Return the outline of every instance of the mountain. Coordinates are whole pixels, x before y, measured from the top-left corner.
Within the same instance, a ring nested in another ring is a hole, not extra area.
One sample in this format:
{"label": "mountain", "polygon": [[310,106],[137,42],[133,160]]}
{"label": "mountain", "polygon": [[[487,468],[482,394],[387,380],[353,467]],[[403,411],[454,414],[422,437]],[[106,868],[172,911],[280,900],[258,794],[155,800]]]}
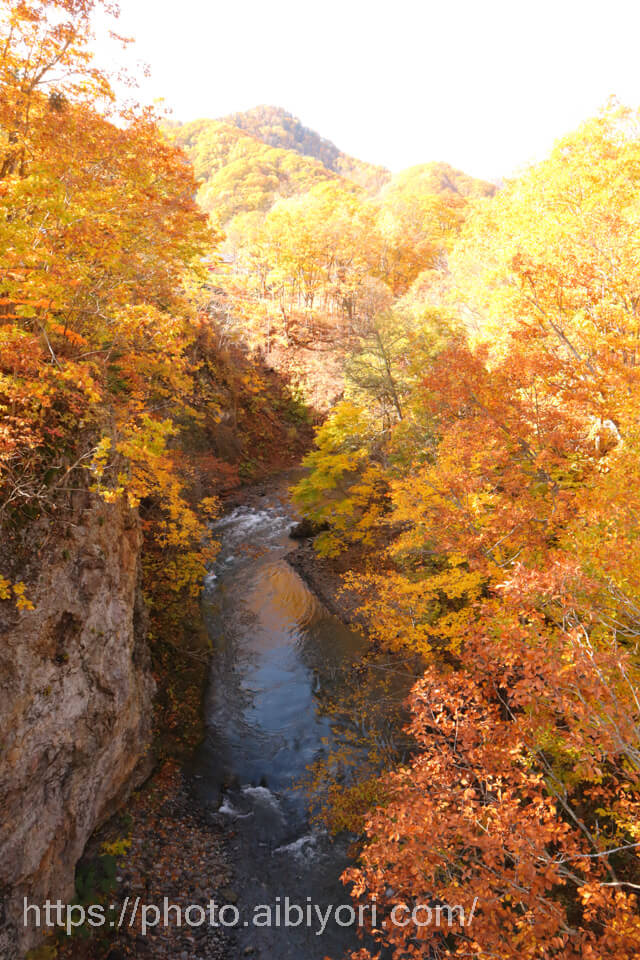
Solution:
{"label": "mountain", "polygon": [[261,105],[241,113],[231,114],[223,119],[271,146],[294,151],[299,154],[319,160],[326,168],[358,184],[371,193],[375,193],[391,178],[391,174],[384,167],[378,166],[356,159],[340,151],[336,145],[313,130],[303,125],[299,119],[281,108],[265,105]]}
{"label": "mountain", "polygon": [[410,167],[393,176],[384,190],[385,194],[399,193],[444,194],[448,193],[466,198],[473,198],[491,196],[496,192],[497,188],[495,184],[475,178],[443,162],[431,162]]}
{"label": "mountain", "polygon": [[444,163],[428,163],[416,166],[393,176],[384,168],[354,158],[340,151],[336,145],[302,124],[300,120],[283,109],[269,106],[259,106],[242,113],[235,113],[219,119],[201,119],[184,124],[170,124],[169,131],[174,140],[185,149],[194,166],[196,175],[202,183],[198,198],[202,207],[224,224],[240,213],[269,210],[277,200],[306,193],[319,184],[332,181],[339,183],[348,191],[360,192],[365,198],[378,196],[385,201],[435,194],[452,194],[465,199],[492,195],[495,185],[474,178]]}
{"label": "mountain", "polygon": [[338,179],[338,175],[324,165],[320,160],[266,143],[226,120],[202,119],[171,127],[171,135],[176,142],[183,147],[193,164],[197,178],[202,181],[198,199],[202,207],[225,223],[238,213],[268,210],[277,199],[307,192],[319,183]]}

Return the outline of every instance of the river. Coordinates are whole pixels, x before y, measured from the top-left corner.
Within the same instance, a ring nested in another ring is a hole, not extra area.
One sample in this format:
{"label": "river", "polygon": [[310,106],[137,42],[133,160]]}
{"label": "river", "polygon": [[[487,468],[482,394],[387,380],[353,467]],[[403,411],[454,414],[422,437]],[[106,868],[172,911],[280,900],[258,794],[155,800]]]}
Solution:
{"label": "river", "polygon": [[[298,787],[310,765],[342,741],[351,742],[357,720],[346,713],[329,715],[324,707],[327,698],[346,691],[350,666],[361,657],[365,640],[326,611],[284,557],[295,546],[288,533],[295,518],[287,496],[287,477],[267,488],[264,496],[232,510],[216,524],[215,534],[222,544],[218,559],[207,580],[203,605],[205,621],[214,651],[205,705],[206,737],[196,759],[194,772],[201,800],[228,825],[236,883],[230,899],[237,904],[242,919],[234,934],[238,956],[251,955],[278,960],[321,960],[328,955],[336,959],[360,944],[355,926],[340,926],[333,913],[322,934],[316,904],[325,916],[327,905],[350,904],[349,894],[338,878],[349,861],[349,837],[331,838],[324,829],[310,822],[308,792]],[[285,898],[312,911],[312,925],[284,926]],[[272,925],[256,927],[251,921],[258,904],[271,906]],[[276,905],[281,904],[280,925],[275,925]],[[346,906],[338,920],[348,921],[350,915]]]}

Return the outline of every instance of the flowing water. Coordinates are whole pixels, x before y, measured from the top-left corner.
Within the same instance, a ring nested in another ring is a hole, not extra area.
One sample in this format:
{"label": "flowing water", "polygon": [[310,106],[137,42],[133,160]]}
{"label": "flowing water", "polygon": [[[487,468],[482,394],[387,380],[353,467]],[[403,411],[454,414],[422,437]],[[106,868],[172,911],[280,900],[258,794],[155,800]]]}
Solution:
{"label": "flowing water", "polygon": [[[307,767],[350,732],[348,713],[336,720],[322,709],[327,697],[339,693],[350,664],[360,657],[364,641],[327,612],[284,558],[295,545],[288,535],[295,518],[286,498],[286,479],[268,491],[257,505],[238,507],[217,523],[215,534],[222,544],[218,560],[206,583],[204,613],[214,652],[205,707],[207,735],[196,762],[196,781],[203,801],[229,824],[237,889],[232,893],[243,916],[236,932],[238,956],[251,955],[282,960],[320,960],[328,955],[339,959],[348,948],[360,945],[354,927],[340,927],[333,916],[320,936],[321,923],[314,912],[314,923],[288,927],[275,925],[277,903],[284,909],[285,896],[306,909],[308,903],[322,907],[351,903],[339,876],[348,862],[348,838],[331,839],[324,830],[309,823],[309,795],[295,785],[305,778]],[[271,905],[273,925],[254,927],[250,920],[257,904]],[[348,912],[341,913],[340,920],[348,920]]]}

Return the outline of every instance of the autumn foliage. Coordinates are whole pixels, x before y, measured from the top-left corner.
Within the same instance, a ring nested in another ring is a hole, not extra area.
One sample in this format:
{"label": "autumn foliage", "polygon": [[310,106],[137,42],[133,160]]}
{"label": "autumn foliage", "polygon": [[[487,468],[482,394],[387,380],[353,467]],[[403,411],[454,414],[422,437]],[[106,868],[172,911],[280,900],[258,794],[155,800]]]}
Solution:
{"label": "autumn foliage", "polygon": [[229,326],[242,340],[263,351],[269,362],[293,377],[306,401],[324,412],[342,391],[344,364],[359,337],[368,334],[381,305],[407,293],[421,273],[441,266],[475,196],[494,193],[494,186],[471,178],[444,164],[425,164],[397,176],[347,156],[284,111],[265,106],[218,120],[201,120],[170,126],[169,135],[185,149],[201,182],[198,200],[227,235],[220,249],[223,259],[215,278],[229,305]]}
{"label": "autumn foliage", "polygon": [[[286,114],[265,108],[219,121],[161,128],[151,110],[118,108],[109,80],[90,59],[91,17],[97,7],[118,12],[102,0],[0,0],[0,528],[9,543],[36,516],[55,520],[77,488],[138,508],[148,535],[145,574],[159,605],[168,606],[171,594],[196,594],[213,547],[203,535],[216,501],[205,495],[197,512],[187,494],[197,472],[184,456],[191,442],[224,488],[242,475],[206,448],[215,427],[244,419],[256,449],[243,474],[250,479],[261,443],[278,439],[275,405],[292,426],[307,415],[299,398],[333,409],[320,427],[295,498],[321,529],[317,549],[329,558],[356,544],[366,560],[348,575],[378,649],[409,651],[424,669],[410,696],[412,755],[404,764],[359,786],[370,802],[360,862],[344,875],[356,898],[376,898],[385,921],[397,905],[462,906],[473,924],[384,926],[373,932],[399,959],[413,956],[585,960],[640,958],[640,708],[638,646],[640,631],[639,303],[640,151],[636,116],[614,105],[556,146],[550,157],[497,191],[442,164],[414,168],[396,177],[345,156]],[[0,600],[29,607],[24,583],[0,576]],[[297,384],[297,394],[273,398],[274,364]]]}
{"label": "autumn foliage", "polygon": [[198,287],[202,258],[210,253],[215,237],[193,199],[196,187],[188,160],[162,136],[154,116],[143,109],[116,112],[108,78],[92,65],[88,47],[94,2],[4,2],[0,53],[0,410],[0,517],[7,535],[41,512],[54,517],[83,474],[107,501],[124,495],[133,508],[145,499],[158,503],[153,532],[159,549],[166,551],[174,589],[197,589],[207,554],[202,545],[202,524],[185,500],[178,453],[172,448],[181,412],[187,409],[194,389],[189,351],[196,329],[196,308],[191,289]]}
{"label": "autumn foliage", "polygon": [[[386,777],[387,801],[370,813],[360,866],[344,875],[356,897],[376,898],[387,919],[395,904],[460,905],[475,914],[471,926],[395,925],[390,921],[377,935],[394,947],[396,957],[633,958],[640,956],[640,792],[640,709],[637,649],[638,605],[638,303],[636,293],[640,158],[634,116],[614,106],[556,147],[551,157],[488,199],[479,201],[449,253],[446,271],[422,286],[423,310],[417,326],[405,328],[411,344],[385,368],[404,399],[393,417],[375,378],[364,405],[361,384],[323,427],[296,496],[310,512],[330,525],[319,546],[331,555],[353,542],[387,543],[384,566],[372,554],[367,568],[351,574],[375,639],[392,649],[411,649],[423,655],[426,672],[411,692],[412,732],[418,747],[411,762]],[[402,317],[402,303],[390,308]]]}

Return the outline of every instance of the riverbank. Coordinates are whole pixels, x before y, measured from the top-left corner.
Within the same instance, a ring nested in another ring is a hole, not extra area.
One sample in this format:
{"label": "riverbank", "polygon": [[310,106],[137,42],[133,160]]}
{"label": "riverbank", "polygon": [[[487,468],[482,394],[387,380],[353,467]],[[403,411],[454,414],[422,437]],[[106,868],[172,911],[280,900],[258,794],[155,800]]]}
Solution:
{"label": "riverbank", "polygon": [[[132,798],[127,807],[94,836],[77,870],[79,882],[84,885],[80,903],[108,904],[108,920],[125,917],[120,929],[93,929],[90,941],[82,938],[83,930],[63,943],[57,954],[58,960],[165,960],[231,960],[232,956],[227,938],[220,927],[186,925],[184,918],[188,907],[207,909],[211,899],[221,904],[234,899],[224,828],[210,821],[194,800],[190,783],[175,761],[167,761]],[[164,909],[164,902],[171,905],[171,922],[165,925],[162,919],[153,927],[153,912],[149,913],[149,929],[143,930],[143,907]],[[183,918],[181,926],[175,921],[178,915]],[[113,867],[116,876],[108,876]]]}
{"label": "riverbank", "polygon": [[[257,869],[239,855],[239,827],[244,828],[247,821],[219,813],[212,785],[207,783],[208,800],[203,800],[202,779],[191,764],[185,765],[204,729],[202,697],[212,655],[203,639],[206,630],[196,630],[194,623],[189,651],[170,644],[165,650],[163,672],[175,672],[170,683],[163,683],[165,716],[172,716],[171,697],[175,697],[171,734],[163,743],[164,758],[151,778],[134,796],[125,809],[94,836],[79,869],[80,878],[99,866],[107,851],[118,851],[116,881],[108,896],[117,913],[140,898],[140,904],[162,905],[165,898],[183,911],[189,906],[206,906],[212,898],[219,905],[236,902],[238,890]],[[261,951],[243,938],[208,926],[192,929],[160,925],[143,935],[139,916],[118,931],[93,936],[90,942],[75,938],[63,946],[57,956],[62,960],[125,960],[129,957],[188,960],[232,960]],[[287,541],[287,531],[297,518],[289,502],[288,489],[300,474],[291,470],[275,480],[254,484],[227,497],[222,523],[237,511],[264,524],[266,515],[281,515],[284,539],[283,560],[297,572],[314,595],[340,622],[358,625],[357,598],[342,591],[340,564],[317,557],[311,541]],[[240,550],[253,549],[253,533],[241,536]],[[256,788],[256,800],[274,802],[262,788]],[[294,855],[291,876],[292,889],[299,866]],[[86,889],[85,902],[95,902],[96,893]],[[255,807],[252,817],[267,813]],[[286,827],[281,838],[286,844],[289,840]],[[206,608],[212,594],[207,593],[203,602]]]}
{"label": "riverbank", "polygon": [[358,629],[361,633],[366,633],[366,621],[360,612],[361,598],[357,591],[345,588],[342,577],[349,570],[357,569],[359,557],[354,549],[346,551],[337,558],[320,557],[314,548],[313,539],[309,538],[300,541],[286,556],[287,563],[296,571],[312,592],[330,613],[346,625]]}

